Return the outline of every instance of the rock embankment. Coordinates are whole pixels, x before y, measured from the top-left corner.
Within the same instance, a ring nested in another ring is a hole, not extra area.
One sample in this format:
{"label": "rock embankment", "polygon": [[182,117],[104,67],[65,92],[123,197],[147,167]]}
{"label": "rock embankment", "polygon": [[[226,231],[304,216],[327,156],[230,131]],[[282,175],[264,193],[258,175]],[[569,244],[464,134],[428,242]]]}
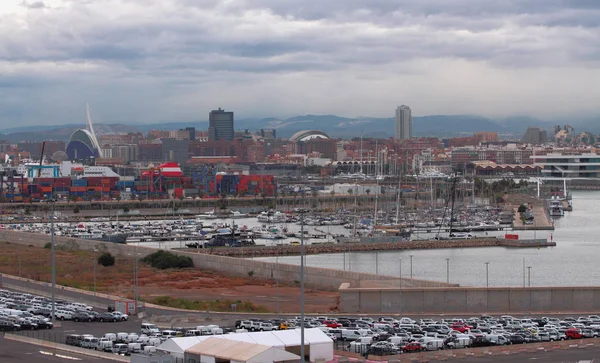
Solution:
{"label": "rock embankment", "polygon": [[[506,246],[503,239],[476,239],[454,240],[409,241],[390,243],[376,243],[370,244],[360,243],[338,244],[314,244],[305,246],[305,254],[337,253],[350,252],[401,250],[434,249],[455,248],[488,247]],[[232,248],[209,248],[195,250],[199,253],[203,253],[223,256],[244,258],[292,255],[300,255],[300,246],[294,245],[282,245],[265,247],[259,246],[254,247]]]}

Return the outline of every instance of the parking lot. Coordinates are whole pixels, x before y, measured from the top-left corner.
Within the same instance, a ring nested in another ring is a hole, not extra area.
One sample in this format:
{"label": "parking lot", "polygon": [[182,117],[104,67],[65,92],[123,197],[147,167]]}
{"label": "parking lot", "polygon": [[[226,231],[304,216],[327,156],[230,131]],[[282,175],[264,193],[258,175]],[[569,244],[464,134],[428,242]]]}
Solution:
{"label": "parking lot", "polygon": [[0,339],[0,362],[5,363],[28,363],[33,362],[64,363],[70,361],[74,361],[100,363],[114,363],[114,361],[95,357],[63,352],[44,348],[29,344],[14,341],[6,339]]}

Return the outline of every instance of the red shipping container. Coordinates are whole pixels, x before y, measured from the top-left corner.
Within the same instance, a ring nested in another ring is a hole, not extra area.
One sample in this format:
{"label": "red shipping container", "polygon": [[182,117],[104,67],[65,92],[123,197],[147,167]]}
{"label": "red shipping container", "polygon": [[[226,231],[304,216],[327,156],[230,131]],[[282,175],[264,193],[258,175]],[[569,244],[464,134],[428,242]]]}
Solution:
{"label": "red shipping container", "polygon": [[519,239],[519,235],[515,234],[505,234],[505,239],[517,240]]}

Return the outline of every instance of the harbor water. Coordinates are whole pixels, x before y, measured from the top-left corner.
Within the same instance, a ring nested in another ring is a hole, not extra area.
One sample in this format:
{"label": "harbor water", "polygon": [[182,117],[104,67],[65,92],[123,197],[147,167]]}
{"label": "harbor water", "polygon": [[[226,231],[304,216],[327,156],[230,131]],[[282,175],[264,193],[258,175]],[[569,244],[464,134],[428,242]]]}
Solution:
{"label": "harbor water", "polygon": [[[326,254],[306,256],[306,265],[311,266],[340,269],[397,276],[401,273],[402,277],[410,277],[411,273],[414,278],[443,281],[469,286],[511,286],[557,286],[600,286],[600,191],[573,191],[573,211],[565,213],[564,217],[555,217],[555,231],[518,231],[519,238],[551,238],[558,243],[556,247],[542,248],[516,248],[494,247],[399,251]],[[297,256],[284,256],[276,258],[280,263],[299,264],[301,259]],[[276,261],[275,257],[259,258],[266,261]],[[491,235],[500,235],[505,232],[487,232]],[[486,262],[488,271],[486,280]]]}

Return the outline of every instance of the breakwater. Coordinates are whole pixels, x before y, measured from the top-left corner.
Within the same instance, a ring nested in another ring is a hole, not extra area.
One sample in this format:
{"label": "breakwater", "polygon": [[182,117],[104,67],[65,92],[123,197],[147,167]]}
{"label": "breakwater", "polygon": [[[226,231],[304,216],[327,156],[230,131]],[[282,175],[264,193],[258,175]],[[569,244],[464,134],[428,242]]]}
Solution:
{"label": "breakwater", "polygon": [[[544,239],[528,240],[510,240],[494,238],[484,238],[482,239],[444,240],[408,241],[388,243],[358,243],[336,244],[332,243],[318,244],[313,244],[304,246],[305,254],[309,255],[314,254],[356,252],[403,250],[434,249],[459,248],[492,247],[514,247],[518,248],[523,247],[547,247],[556,246],[556,242],[549,242]],[[301,246],[296,245],[281,245],[277,246],[260,246],[250,247],[218,248],[185,249],[185,251],[221,256],[243,258],[294,255],[299,255]]]}

